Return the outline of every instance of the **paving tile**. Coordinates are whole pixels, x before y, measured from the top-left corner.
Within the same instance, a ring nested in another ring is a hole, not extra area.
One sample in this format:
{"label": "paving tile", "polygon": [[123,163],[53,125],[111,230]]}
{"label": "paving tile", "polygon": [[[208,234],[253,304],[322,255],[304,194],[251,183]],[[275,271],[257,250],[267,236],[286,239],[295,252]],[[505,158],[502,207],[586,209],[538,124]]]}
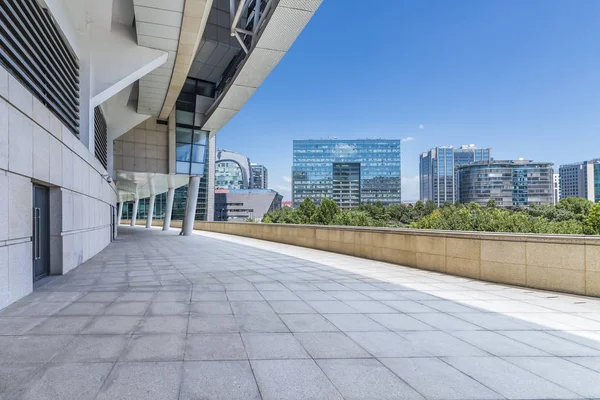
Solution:
{"label": "paving tile", "polygon": [[21,363],[35,363],[48,362],[66,346],[75,337],[67,335],[36,335],[34,336],[0,336],[0,362]]}
{"label": "paving tile", "polygon": [[113,302],[110,306],[108,306],[104,312],[104,315],[112,315],[135,316],[141,316],[145,314],[147,309],[150,305],[150,302],[128,301],[121,301],[117,302]]}
{"label": "paving tile", "polygon": [[302,300],[309,301],[332,301],[337,300],[336,298],[331,295],[319,290],[320,291],[300,291],[296,293]]}
{"label": "paving tile", "polygon": [[46,317],[0,317],[0,335],[20,335],[25,333],[29,331],[34,327],[38,325],[47,319]]}
{"label": "paving tile", "polygon": [[82,331],[83,334],[124,334],[133,333],[140,322],[141,317],[137,316],[98,316],[93,319]]}
{"label": "paving tile", "polygon": [[264,301],[265,299],[261,296],[260,292],[256,290],[250,291],[232,291],[226,292],[227,299],[232,302],[237,301]]}
{"label": "paving tile", "polygon": [[217,334],[191,334],[187,336],[187,341],[185,353],[185,360],[243,360],[248,358],[242,339],[238,333],[221,333]]}
{"label": "paving tile", "polygon": [[314,399],[343,400],[342,396],[313,360],[255,360],[251,361],[252,368],[263,400],[273,400],[277,399],[296,400]]}
{"label": "paving tile", "polygon": [[388,331],[388,329],[362,314],[328,314],[324,316],[339,329],[344,332],[378,331]]}
{"label": "paving tile", "polygon": [[313,332],[311,333],[294,333],[295,336],[309,354],[315,359],[324,358],[367,358],[372,356],[358,345],[345,334],[340,332]]}
{"label": "paving tile", "polygon": [[198,361],[194,362],[184,362],[183,380],[179,400],[213,399],[218,400],[244,400],[261,399],[256,382],[248,361]]}
{"label": "paving tile", "polygon": [[173,316],[150,316],[142,317],[139,324],[135,329],[135,333],[186,333],[188,325],[188,316],[181,315]]}
{"label": "paving tile", "polygon": [[494,332],[488,331],[456,331],[451,333],[454,336],[483,350],[493,355],[500,356],[546,356],[550,354],[527,345]]}
{"label": "paving tile", "polygon": [[271,308],[278,314],[294,314],[313,313],[318,312],[311,307],[305,302],[303,301],[269,301]]}
{"label": "paving tile", "polygon": [[355,342],[375,357],[417,357],[428,356],[431,354],[423,347],[413,343],[393,332],[348,332],[347,335]]}
{"label": "paving tile", "polygon": [[207,301],[203,302],[197,302],[191,304],[190,312],[196,314],[206,314],[204,315],[213,314],[232,314],[232,311],[229,302],[225,301],[221,302],[212,302]]}
{"label": "paving tile", "polygon": [[410,316],[419,320],[422,322],[441,330],[446,331],[480,330],[485,330],[481,327],[470,323],[445,313],[411,313]]}
{"label": "paving tile", "polygon": [[145,334],[143,335],[133,335],[130,340],[127,346],[120,357],[119,361],[182,361],[183,359],[186,342],[186,335],[178,334]]}
{"label": "paving tile", "polygon": [[428,399],[437,399],[460,400],[468,398],[479,399],[497,399],[501,397],[500,395],[456,369],[437,358],[382,358],[380,361],[398,376],[423,395]]}
{"label": "paving tile", "polygon": [[428,353],[434,356],[486,356],[490,354],[484,351],[479,348],[461,340],[445,332],[437,331],[415,331],[413,332],[398,332],[399,335],[412,343],[426,349]]}
{"label": "paving tile", "polygon": [[270,314],[243,314],[235,315],[237,326],[240,332],[289,332],[289,330],[277,314],[274,313]]}
{"label": "paving tile", "polygon": [[570,358],[565,358],[568,360],[577,364],[578,364],[595,371],[600,372],[600,357],[568,357]]}
{"label": "paving tile", "polygon": [[95,400],[130,400],[134,399],[147,400],[177,400],[179,393],[180,385],[182,378],[182,362],[157,362],[155,363],[148,362],[144,363],[117,363],[106,380]]}
{"label": "paving tile", "polygon": [[97,394],[112,368],[112,363],[74,363],[69,364],[59,364],[57,365],[49,364],[42,374],[31,381],[32,385],[23,395],[22,400],[54,400],[58,399],[65,400],[94,400]]}
{"label": "paving tile", "polygon": [[491,389],[503,396],[509,399],[546,399],[550,398],[559,399],[565,399],[580,398],[576,394],[565,389],[549,381],[531,373],[500,358],[494,357],[452,357],[444,359],[446,362]]}
{"label": "paving tile", "polygon": [[503,331],[501,334],[515,340],[554,355],[559,356],[600,356],[600,350],[595,349],[569,341],[542,331]]}
{"label": "paving tile", "polygon": [[231,301],[230,304],[232,310],[234,314],[239,315],[262,314],[274,313],[274,311],[271,307],[267,301],[246,301],[248,302]]}
{"label": "paving tile", "polygon": [[292,292],[288,290],[275,291],[271,291],[267,290],[268,291],[261,291],[261,294],[264,299],[268,301],[272,301],[277,300],[281,301],[288,300],[288,301],[295,300],[299,300],[301,299]]}
{"label": "paving tile", "polygon": [[187,331],[189,333],[205,333],[238,332],[239,330],[233,315],[204,315],[190,314],[189,323]]}
{"label": "paving tile", "polygon": [[504,315],[493,313],[480,313],[451,313],[451,315],[486,329],[491,330],[529,330],[530,328],[528,324],[515,318],[509,317]]}
{"label": "paving tile", "polygon": [[338,300],[330,301],[310,301],[310,300],[306,302],[314,309],[318,312],[322,314],[339,313],[354,313],[358,314],[361,312],[343,302]]}
{"label": "paving tile", "polygon": [[90,292],[77,299],[77,302],[111,302],[128,294],[129,293],[117,292],[113,292],[107,291],[105,292]]}
{"label": "paving tile", "polygon": [[44,365],[39,363],[33,364],[26,364],[22,363],[18,364],[14,363],[4,363],[0,360],[0,399],[5,400],[17,398],[30,387],[28,384],[34,377],[37,371],[42,369]]}
{"label": "paving tile", "polygon": [[346,304],[362,313],[384,313],[388,314],[397,312],[397,310],[378,301],[372,300],[370,301],[345,301]]}
{"label": "paving tile", "polygon": [[249,359],[294,359],[309,358],[309,355],[295,337],[290,333],[242,333],[242,337]]}
{"label": "paving tile", "polygon": [[346,400],[361,399],[424,399],[417,392],[396,376],[376,359],[330,359],[316,361],[323,371]]}
{"label": "paving tile", "polygon": [[218,301],[226,301],[228,300],[227,296],[225,292],[210,292],[194,291],[192,294],[191,302]]}
{"label": "paving tile", "polygon": [[389,301],[385,300],[380,302],[398,311],[405,313],[424,313],[431,312],[438,313],[438,311],[432,308],[426,306],[414,301],[406,300],[393,300]]}
{"label": "paving tile", "polygon": [[322,316],[318,314],[283,314],[279,316],[291,332],[328,332],[339,331],[334,325]]}
{"label": "paving tile", "polygon": [[52,361],[57,362],[70,363],[75,362],[113,362],[117,361],[130,339],[130,335],[81,335],[74,338]]}
{"label": "paving tile", "polygon": [[28,333],[32,335],[36,334],[59,335],[77,334],[81,332],[86,325],[93,319],[89,316],[53,316],[31,329]]}
{"label": "paving tile", "polygon": [[191,291],[159,291],[153,299],[153,302],[190,302],[191,298]]}
{"label": "paving tile", "polygon": [[367,314],[368,317],[389,329],[395,331],[414,331],[433,330],[436,329],[416,319],[409,315],[397,313],[398,314]]}
{"label": "paving tile", "polygon": [[146,315],[150,316],[169,315],[187,315],[190,311],[190,304],[186,302],[176,301],[171,302],[161,301],[153,301],[147,309]]}
{"label": "paving tile", "polygon": [[106,302],[75,302],[61,309],[57,314],[60,315],[68,315],[91,316],[101,314],[104,312],[110,303]]}
{"label": "paving tile", "polygon": [[[150,301],[155,297],[156,293],[156,292],[151,291],[153,292],[126,292],[124,293],[119,297],[115,300],[116,302],[129,301]],[[90,295],[92,294],[94,293],[90,293]]]}
{"label": "paving tile", "polygon": [[505,360],[537,375],[557,384],[581,396],[588,398],[600,398],[600,372],[594,371],[564,359],[556,357],[507,357]]}

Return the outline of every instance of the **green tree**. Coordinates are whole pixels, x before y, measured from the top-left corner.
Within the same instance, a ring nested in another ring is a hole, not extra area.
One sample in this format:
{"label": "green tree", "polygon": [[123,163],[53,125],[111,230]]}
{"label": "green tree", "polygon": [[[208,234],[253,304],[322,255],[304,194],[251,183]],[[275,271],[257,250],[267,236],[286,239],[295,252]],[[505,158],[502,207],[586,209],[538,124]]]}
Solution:
{"label": "green tree", "polygon": [[486,203],[486,208],[497,208],[497,203],[495,199],[489,199]]}
{"label": "green tree", "polygon": [[569,197],[567,198],[561,199],[559,203],[556,207],[559,209],[566,210],[572,212],[575,216],[575,218],[582,222],[588,214],[594,203],[586,199],[582,198]]}
{"label": "green tree", "polygon": [[305,224],[309,223],[313,217],[315,213],[317,208],[313,202],[309,197],[306,197],[300,204],[297,210],[299,223]]}
{"label": "green tree", "polygon": [[600,201],[592,206],[588,214],[583,223],[583,230],[585,234],[592,235],[600,235]]}
{"label": "green tree", "polygon": [[269,216],[268,214],[262,219],[262,223],[273,223],[273,222]]}
{"label": "green tree", "polygon": [[315,213],[313,215],[310,222],[314,224],[325,225],[331,225],[333,222],[335,217],[340,211],[339,207],[334,201],[329,199],[325,197],[317,208]]}

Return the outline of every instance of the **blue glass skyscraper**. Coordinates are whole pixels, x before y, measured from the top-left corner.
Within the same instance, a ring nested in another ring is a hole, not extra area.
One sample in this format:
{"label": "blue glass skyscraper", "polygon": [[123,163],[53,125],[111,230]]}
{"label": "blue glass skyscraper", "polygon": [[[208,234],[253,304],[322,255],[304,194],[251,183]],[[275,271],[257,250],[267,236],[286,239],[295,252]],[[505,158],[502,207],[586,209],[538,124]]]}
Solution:
{"label": "blue glass skyscraper", "polygon": [[458,201],[455,172],[455,167],[472,163],[478,161],[489,161],[491,158],[491,149],[487,148],[479,149],[472,145],[468,145],[457,148],[450,146],[444,146],[433,148],[420,156],[420,199],[423,201],[434,201],[439,207],[446,202],[454,203]]}
{"label": "blue glass skyscraper", "polygon": [[351,208],[363,203],[374,203],[379,200],[385,205],[401,203],[401,141],[381,139],[349,140],[324,139],[322,140],[297,140],[293,141],[292,200],[295,208],[308,196],[317,204],[325,197],[332,199],[342,208]]}

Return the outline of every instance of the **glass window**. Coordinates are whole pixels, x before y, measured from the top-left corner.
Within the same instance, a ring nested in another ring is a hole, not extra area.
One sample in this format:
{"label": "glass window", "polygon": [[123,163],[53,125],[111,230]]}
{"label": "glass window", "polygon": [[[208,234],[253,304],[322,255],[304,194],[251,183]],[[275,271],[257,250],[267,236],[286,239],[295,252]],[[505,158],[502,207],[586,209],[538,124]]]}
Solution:
{"label": "glass window", "polygon": [[191,163],[191,172],[189,172],[193,175],[202,175],[204,174],[205,164],[197,163]]}
{"label": "glass window", "polygon": [[193,143],[196,144],[203,145],[207,145],[208,139],[208,132],[199,130],[194,130],[193,137]]}
{"label": "glass window", "polygon": [[206,146],[195,145],[193,146],[192,161],[194,162],[203,163],[205,162],[206,154]]}
{"label": "glass window", "polygon": [[176,140],[177,142],[186,143],[191,143],[192,139],[192,129],[190,128],[178,127],[176,129]]}
{"label": "glass window", "polygon": [[192,145],[177,143],[176,148],[176,160],[179,161],[188,161],[188,163],[191,159],[191,149]]}
{"label": "glass window", "polygon": [[176,162],[176,169],[177,173],[182,174],[189,174],[190,168],[190,163],[188,162],[178,162],[180,161]]}
{"label": "glass window", "polygon": [[178,110],[176,112],[176,122],[179,123],[189,125],[193,125],[194,123],[194,114],[193,112]]}

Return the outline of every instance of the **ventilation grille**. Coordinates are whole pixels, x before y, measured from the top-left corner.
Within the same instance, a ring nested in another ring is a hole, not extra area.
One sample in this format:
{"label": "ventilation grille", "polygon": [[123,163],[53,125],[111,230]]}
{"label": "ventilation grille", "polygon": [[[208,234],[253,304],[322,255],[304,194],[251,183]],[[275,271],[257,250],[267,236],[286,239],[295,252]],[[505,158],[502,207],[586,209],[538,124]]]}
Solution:
{"label": "ventilation grille", "polygon": [[94,120],[95,140],[94,138],[95,146],[94,148],[95,152],[95,157],[98,159],[105,169],[107,168],[107,126],[105,118],[99,106],[94,108]]}
{"label": "ventilation grille", "polygon": [[79,63],[61,34],[47,10],[40,7],[36,0],[0,0],[0,62],[14,76],[21,82],[76,135],[79,131]]}

